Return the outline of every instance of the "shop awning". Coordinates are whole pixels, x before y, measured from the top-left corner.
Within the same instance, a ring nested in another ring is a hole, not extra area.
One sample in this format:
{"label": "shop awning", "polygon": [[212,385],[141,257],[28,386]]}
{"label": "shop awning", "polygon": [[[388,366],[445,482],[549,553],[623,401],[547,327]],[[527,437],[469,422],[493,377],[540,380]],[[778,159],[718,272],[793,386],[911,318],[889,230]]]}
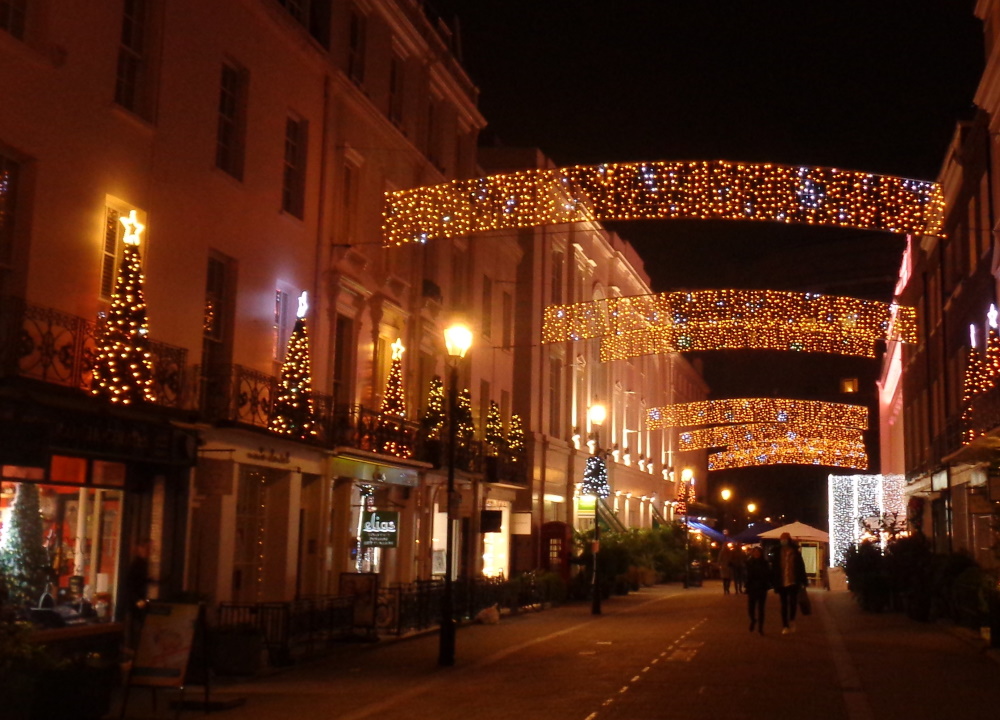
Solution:
{"label": "shop awning", "polygon": [[942,458],[943,462],[951,464],[960,463],[974,464],[981,462],[991,462],[1000,459],[1000,437],[987,435],[980,437],[965,445],[958,450]]}

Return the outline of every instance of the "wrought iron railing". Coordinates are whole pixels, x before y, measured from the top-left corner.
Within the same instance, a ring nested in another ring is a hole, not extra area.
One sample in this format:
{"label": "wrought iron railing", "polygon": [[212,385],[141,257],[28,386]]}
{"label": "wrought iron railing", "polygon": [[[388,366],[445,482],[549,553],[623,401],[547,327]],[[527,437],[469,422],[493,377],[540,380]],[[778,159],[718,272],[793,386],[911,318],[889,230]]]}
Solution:
{"label": "wrought iron railing", "polygon": [[406,458],[416,458],[418,454],[419,424],[401,417],[372,410],[359,405],[338,404],[334,406],[325,423],[329,430],[329,441],[331,445],[355,448],[360,450]]}
{"label": "wrought iron railing", "polygon": [[228,422],[263,428],[267,427],[272,416],[278,381],[272,376],[237,364],[208,367],[196,367],[195,371],[199,381],[200,410],[211,422]]}
{"label": "wrought iron railing", "polygon": [[241,628],[254,630],[263,636],[271,663],[277,665],[286,664],[295,658],[318,654],[335,641],[351,635],[354,622],[354,598],[338,596],[317,596],[286,602],[251,603],[223,603],[219,605],[218,627],[231,630]]}
{"label": "wrought iron railing", "polygon": [[[86,391],[90,389],[99,326],[96,322],[50,308],[28,304],[20,298],[0,298],[0,374],[19,376]],[[153,365],[153,389],[157,404],[168,407],[182,407],[185,401],[184,394],[187,350],[150,339],[148,343]]]}

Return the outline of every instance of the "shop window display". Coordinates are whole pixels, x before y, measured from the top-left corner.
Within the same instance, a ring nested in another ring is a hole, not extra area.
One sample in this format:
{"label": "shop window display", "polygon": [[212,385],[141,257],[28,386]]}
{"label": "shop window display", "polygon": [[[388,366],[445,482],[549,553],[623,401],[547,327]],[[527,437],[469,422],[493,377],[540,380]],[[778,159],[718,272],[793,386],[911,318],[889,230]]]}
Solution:
{"label": "shop window display", "polygon": [[[6,585],[8,603],[40,624],[58,626],[111,620],[114,616],[121,552],[121,516],[123,493],[118,489],[87,484],[87,465],[67,459],[54,459],[46,478],[33,468],[3,467],[3,478],[0,482],[0,562]],[[108,480],[100,473],[91,472],[90,481]],[[60,482],[32,482],[41,479]]]}

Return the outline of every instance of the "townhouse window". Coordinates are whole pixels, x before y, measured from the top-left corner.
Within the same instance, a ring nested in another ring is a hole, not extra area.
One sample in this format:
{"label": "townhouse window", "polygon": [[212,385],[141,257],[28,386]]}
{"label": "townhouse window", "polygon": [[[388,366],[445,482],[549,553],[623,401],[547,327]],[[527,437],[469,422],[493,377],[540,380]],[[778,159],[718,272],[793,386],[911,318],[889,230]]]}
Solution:
{"label": "townhouse window", "polygon": [[551,295],[551,304],[562,304],[563,292],[563,279],[565,260],[563,252],[555,252],[552,254],[551,285],[550,289]]}
{"label": "townhouse window", "polygon": [[482,335],[487,338],[492,338],[492,319],[493,291],[493,284],[492,280],[488,275],[483,275],[482,298]]}
{"label": "townhouse window", "polygon": [[305,180],[307,136],[307,121],[296,118],[290,117],[286,119],[282,195],[282,210],[301,219],[304,214]]}
{"label": "townhouse window", "polygon": [[364,82],[367,33],[367,17],[355,6],[351,11],[349,24],[348,47],[348,75],[351,80],[359,85]]}
{"label": "townhouse window", "polygon": [[4,30],[17,39],[23,39],[25,30],[25,25],[27,9],[27,0],[0,0],[0,29]]}
{"label": "townhouse window", "polygon": [[855,393],[859,392],[859,381],[857,377],[850,377],[840,379],[840,392],[846,394]]}
{"label": "townhouse window", "polygon": [[562,437],[563,420],[562,415],[562,359],[553,356],[549,361],[549,435],[557,438]]}
{"label": "townhouse window", "polygon": [[512,295],[507,292],[503,292],[502,297],[502,347],[510,349],[513,345],[513,327],[514,323],[513,300]]}
{"label": "townhouse window", "polygon": [[125,0],[123,10],[121,34],[118,55],[115,92],[115,102],[122,107],[138,115],[148,118],[150,113],[150,73],[149,0]]}
{"label": "townhouse window", "polygon": [[247,88],[248,84],[246,71],[236,64],[227,62],[222,65],[221,74],[218,117],[216,163],[217,167],[238,180],[242,180],[244,164],[245,144],[245,121]]}
{"label": "townhouse window", "polygon": [[333,396],[334,402],[339,405],[351,404],[353,400],[353,380],[355,351],[354,332],[354,321],[351,317],[338,313],[334,325],[334,329]]}
{"label": "townhouse window", "polygon": [[301,24],[306,25],[309,17],[309,0],[278,0],[278,2],[288,13],[291,17]]}
{"label": "townhouse window", "polygon": [[121,215],[120,211],[111,207],[106,207],[102,243],[102,251],[100,285],[100,297],[104,300],[110,300],[115,284],[117,269],[120,240],[124,229],[120,221]]}
{"label": "townhouse window", "polygon": [[273,329],[273,359],[281,364],[284,360],[285,350],[290,331],[290,326],[293,321],[294,314],[291,305],[291,294],[279,288],[275,292],[275,299]]}
{"label": "townhouse window", "polygon": [[428,105],[427,126],[426,151],[427,157],[435,167],[441,168],[439,130],[437,121],[438,107],[438,101],[431,97]]}
{"label": "townhouse window", "polygon": [[342,169],[340,196],[341,216],[341,231],[343,235],[342,242],[346,244],[353,242],[355,227],[355,219],[357,212],[357,200],[360,168],[352,162],[345,162]]}
{"label": "townhouse window", "polygon": [[452,259],[452,278],[451,282],[452,306],[453,309],[460,309],[465,303],[466,295],[465,291],[466,285],[466,256],[463,250],[457,246],[453,248]]}
{"label": "townhouse window", "polygon": [[6,265],[11,261],[14,238],[15,215],[19,170],[19,164],[10,158],[0,154],[0,265]]}
{"label": "townhouse window", "polygon": [[404,74],[405,72],[405,66],[403,58],[393,53],[390,63],[389,93],[388,116],[391,122],[398,126],[402,125],[403,119]]}

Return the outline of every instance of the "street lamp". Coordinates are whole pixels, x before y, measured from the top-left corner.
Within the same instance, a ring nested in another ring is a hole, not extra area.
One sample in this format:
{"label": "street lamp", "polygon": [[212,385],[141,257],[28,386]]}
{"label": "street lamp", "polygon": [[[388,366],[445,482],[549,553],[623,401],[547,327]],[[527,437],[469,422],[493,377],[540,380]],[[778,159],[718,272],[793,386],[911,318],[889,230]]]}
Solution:
{"label": "street lamp", "polygon": [[690,504],[693,499],[692,495],[689,491],[689,486],[693,486],[694,478],[694,471],[690,468],[684,468],[681,475],[685,502],[684,506],[685,510],[685,559],[684,580],[683,587],[686,589],[690,587],[690,526],[689,522]]}
{"label": "street lamp", "polygon": [[459,375],[458,370],[459,363],[465,356],[472,343],[472,331],[462,324],[454,324],[443,331],[447,352],[450,359],[450,379],[448,397],[448,441],[447,508],[445,564],[445,577],[441,605],[441,618],[439,644],[439,666],[450,666],[454,665],[455,653],[456,627],[453,606],[453,566],[455,477],[457,433],[457,402]]}
{"label": "street lamp", "polygon": [[752,519],[753,515],[757,510],[757,505],[751,501],[746,507],[748,515],[747,517],[748,521],[748,525],[752,524]]}
{"label": "street lamp", "polygon": [[728,501],[732,498],[732,491],[728,488],[723,488],[720,494],[723,503],[722,516],[722,522],[723,530],[724,532],[727,528]]}
{"label": "street lamp", "polygon": [[591,424],[594,441],[594,455],[588,458],[582,491],[584,495],[593,497],[594,505],[594,518],[595,524],[592,551],[592,579],[591,583],[592,603],[592,614],[597,615],[602,613],[600,590],[598,582],[598,558],[600,546],[599,504],[602,497],[606,497],[609,493],[606,474],[606,470],[600,446],[599,430],[606,418],[606,408],[600,404],[595,404],[588,409],[588,417]]}

